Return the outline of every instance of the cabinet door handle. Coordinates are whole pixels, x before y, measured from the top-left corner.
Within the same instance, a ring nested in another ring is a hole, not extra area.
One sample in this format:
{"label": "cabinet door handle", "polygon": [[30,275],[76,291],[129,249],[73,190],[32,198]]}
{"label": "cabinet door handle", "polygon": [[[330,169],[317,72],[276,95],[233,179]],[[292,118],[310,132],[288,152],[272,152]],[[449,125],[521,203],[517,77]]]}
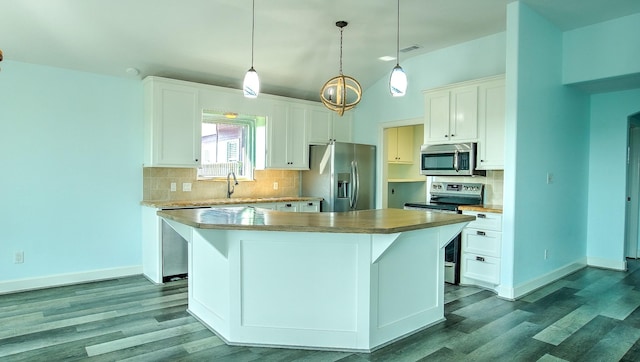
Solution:
{"label": "cabinet door handle", "polygon": [[486,215],[484,214],[477,214],[477,218],[486,218]]}
{"label": "cabinet door handle", "polygon": [[308,205],[309,206],[313,206],[313,202],[309,202]]}
{"label": "cabinet door handle", "polygon": [[477,231],[477,235],[484,236],[486,236],[486,233],[483,231]]}
{"label": "cabinet door handle", "polygon": [[292,204],[287,204],[284,206],[288,207],[292,207]]}
{"label": "cabinet door handle", "polygon": [[484,262],[485,261],[484,257],[476,256],[476,261]]}
{"label": "cabinet door handle", "polygon": [[451,137],[454,137],[456,135],[452,134],[451,133]]}

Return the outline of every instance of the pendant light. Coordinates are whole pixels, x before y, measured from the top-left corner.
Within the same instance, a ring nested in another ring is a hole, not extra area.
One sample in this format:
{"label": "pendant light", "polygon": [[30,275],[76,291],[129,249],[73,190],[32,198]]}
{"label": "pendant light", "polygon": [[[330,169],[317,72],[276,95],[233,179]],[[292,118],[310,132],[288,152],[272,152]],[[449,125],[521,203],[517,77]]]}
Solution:
{"label": "pendant light", "polygon": [[255,0],[253,0],[252,5],[252,22],[251,45],[251,68],[247,72],[244,78],[243,87],[243,93],[245,97],[250,98],[257,98],[260,90],[260,84],[258,75],[253,66],[254,60],[254,39],[255,17]]}
{"label": "pendant light", "polygon": [[405,95],[407,87],[407,78],[406,74],[402,68],[399,64],[399,44],[400,12],[400,0],[398,0],[397,3],[397,54],[396,58],[397,62],[396,66],[392,70],[389,83],[389,88],[392,96],[396,97],[400,97]]}
{"label": "pendant light", "polygon": [[345,21],[339,21],[335,24],[340,30],[340,64],[339,75],[328,80],[321,89],[320,94],[322,103],[329,109],[338,113],[341,117],[344,112],[353,108],[358,104],[361,99],[362,92],[361,87],[357,80],[352,77],[344,75],[342,71],[342,54],[343,28],[349,24]]}

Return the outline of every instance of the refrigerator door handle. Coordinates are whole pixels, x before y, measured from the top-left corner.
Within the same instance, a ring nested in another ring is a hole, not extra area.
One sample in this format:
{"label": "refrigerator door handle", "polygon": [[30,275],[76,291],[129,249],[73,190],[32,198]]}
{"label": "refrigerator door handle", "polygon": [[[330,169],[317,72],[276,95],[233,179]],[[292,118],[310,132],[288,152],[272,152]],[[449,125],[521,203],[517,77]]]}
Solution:
{"label": "refrigerator door handle", "polygon": [[352,209],[355,207],[355,203],[356,183],[355,162],[356,161],[351,161],[350,167],[350,171],[351,187],[349,197],[349,208]]}
{"label": "refrigerator door handle", "polygon": [[359,172],[358,165],[357,161],[353,161],[354,169],[354,174],[355,178],[354,183],[354,199],[352,208],[355,209],[357,208],[359,192],[360,184],[360,177]]}

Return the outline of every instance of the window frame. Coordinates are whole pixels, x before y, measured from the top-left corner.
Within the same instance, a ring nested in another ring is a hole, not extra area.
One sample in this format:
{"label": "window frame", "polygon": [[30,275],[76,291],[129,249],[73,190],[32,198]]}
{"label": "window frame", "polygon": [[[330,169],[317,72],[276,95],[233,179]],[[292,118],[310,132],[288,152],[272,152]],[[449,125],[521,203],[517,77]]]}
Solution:
{"label": "window frame", "polygon": [[[246,175],[236,175],[237,180],[242,181],[254,181],[256,144],[256,117],[244,115],[237,115],[237,118],[225,118],[224,113],[210,110],[203,110],[202,114],[201,129],[203,124],[225,124],[246,127],[246,139],[242,140],[245,144],[246,151],[242,152],[242,147],[238,146],[238,156],[242,155],[243,161],[243,169]],[[204,181],[218,181],[222,180],[226,181],[228,175],[205,175],[201,174],[204,164],[204,148],[201,144],[201,164],[196,173],[196,179]],[[244,129],[241,133],[245,134]],[[201,143],[203,138],[201,135]],[[218,146],[216,141],[216,148]]]}

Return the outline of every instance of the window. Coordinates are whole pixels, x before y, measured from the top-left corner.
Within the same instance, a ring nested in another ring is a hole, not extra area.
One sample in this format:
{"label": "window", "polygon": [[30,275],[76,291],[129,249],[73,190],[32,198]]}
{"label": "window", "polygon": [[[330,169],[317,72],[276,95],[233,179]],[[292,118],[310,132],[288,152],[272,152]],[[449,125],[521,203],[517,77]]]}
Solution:
{"label": "window", "polygon": [[242,115],[227,113],[226,115],[218,112],[203,111],[202,128],[201,161],[201,166],[198,170],[198,179],[205,179],[226,178],[230,172],[234,172],[238,179],[253,180],[253,170],[255,166],[255,142],[256,124],[260,117]]}

